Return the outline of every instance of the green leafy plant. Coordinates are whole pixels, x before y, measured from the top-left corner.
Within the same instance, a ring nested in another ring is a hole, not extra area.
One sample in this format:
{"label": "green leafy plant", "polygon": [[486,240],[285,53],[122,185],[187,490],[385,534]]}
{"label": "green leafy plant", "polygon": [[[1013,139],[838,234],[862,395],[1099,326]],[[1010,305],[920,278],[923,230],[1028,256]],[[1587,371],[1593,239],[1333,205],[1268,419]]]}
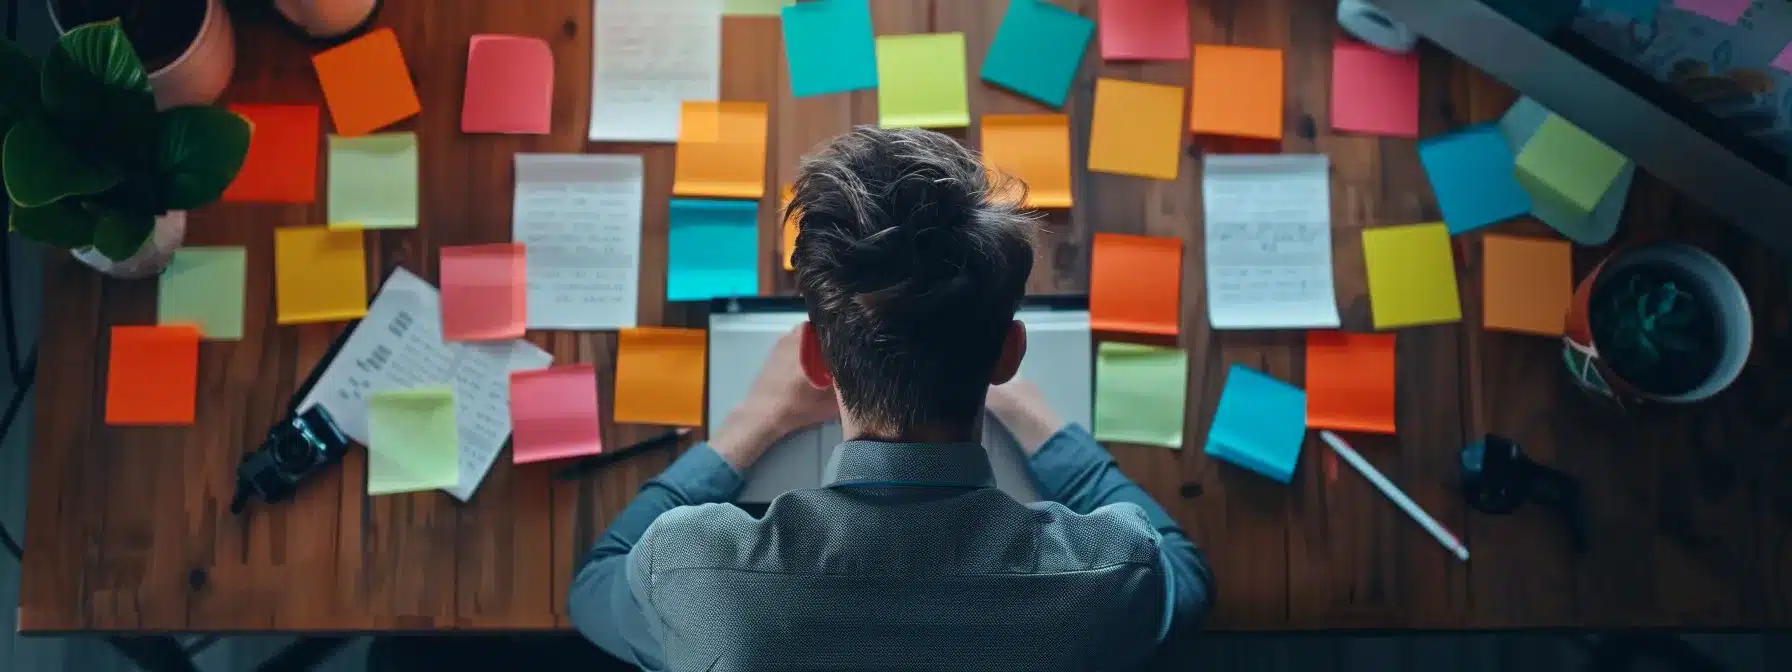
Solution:
{"label": "green leafy plant", "polygon": [[1643,270],[1616,278],[1599,292],[1590,314],[1596,344],[1619,375],[1646,390],[1657,392],[1677,392],[1700,381],[1714,364],[1717,352],[1711,315],[1695,294],[1686,290],[1674,279]]}
{"label": "green leafy plant", "polygon": [[111,260],[123,260],[137,252],[153,232],[155,218],[171,210],[191,209],[215,201],[239,172],[247,152],[252,127],[241,117],[221,108],[196,106],[157,111],[142,63],[116,20],[80,26],[60,37],[40,66],[14,44],[0,40],[0,181],[12,203],[10,227],[24,236],[57,247],[73,249],[92,247]]}

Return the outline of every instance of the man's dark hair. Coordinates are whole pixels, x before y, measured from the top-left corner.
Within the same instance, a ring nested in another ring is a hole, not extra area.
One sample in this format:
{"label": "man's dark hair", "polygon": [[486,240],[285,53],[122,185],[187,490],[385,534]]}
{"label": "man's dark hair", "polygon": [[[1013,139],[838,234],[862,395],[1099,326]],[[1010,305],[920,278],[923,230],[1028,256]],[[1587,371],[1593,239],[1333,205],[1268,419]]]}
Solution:
{"label": "man's dark hair", "polygon": [[787,216],[798,218],[799,233],[794,253],[797,281],[846,411],[870,432],[889,433],[921,427],[960,428],[975,422],[1033,264],[1033,219],[1018,209],[1025,186],[986,171],[978,155],[936,131],[859,127],[835,139],[803,161]]}

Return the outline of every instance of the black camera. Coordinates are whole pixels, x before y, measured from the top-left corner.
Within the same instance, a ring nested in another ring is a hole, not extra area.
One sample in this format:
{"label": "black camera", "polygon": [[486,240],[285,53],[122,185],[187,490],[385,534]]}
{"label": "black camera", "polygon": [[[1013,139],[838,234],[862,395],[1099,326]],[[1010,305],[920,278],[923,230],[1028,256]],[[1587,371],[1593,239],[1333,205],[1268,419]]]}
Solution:
{"label": "black camera", "polygon": [[341,460],[349,449],[349,440],[322,405],[314,406],[271,428],[265,441],[256,451],[244,456],[238,468],[236,490],[231,503],[231,513],[241,513],[251,495],[269,503],[279,502],[291,498],[299,483],[307,477]]}

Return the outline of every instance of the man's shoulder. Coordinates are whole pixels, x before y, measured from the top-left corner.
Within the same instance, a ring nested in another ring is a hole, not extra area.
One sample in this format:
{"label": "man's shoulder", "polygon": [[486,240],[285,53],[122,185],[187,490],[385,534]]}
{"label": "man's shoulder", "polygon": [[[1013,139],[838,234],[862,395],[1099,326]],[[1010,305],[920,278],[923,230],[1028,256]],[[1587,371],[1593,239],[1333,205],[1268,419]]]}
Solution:
{"label": "man's shoulder", "polygon": [[1131,502],[1110,503],[1085,514],[1079,514],[1056,502],[1036,502],[1026,506],[1045,515],[1040,530],[1040,552],[1042,560],[1055,558],[1063,571],[1077,571],[1121,564],[1156,564],[1161,536],[1150,524],[1142,509]]}

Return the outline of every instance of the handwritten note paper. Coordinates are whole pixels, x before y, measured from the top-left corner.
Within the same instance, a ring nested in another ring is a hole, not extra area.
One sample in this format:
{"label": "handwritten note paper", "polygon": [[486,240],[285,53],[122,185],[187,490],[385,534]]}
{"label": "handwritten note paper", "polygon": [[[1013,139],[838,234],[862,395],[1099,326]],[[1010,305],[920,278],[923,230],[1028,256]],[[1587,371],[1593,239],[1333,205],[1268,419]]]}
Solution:
{"label": "handwritten note paper", "polygon": [[1452,250],[1448,231],[1442,223],[1432,223],[1367,229],[1362,232],[1363,247],[1374,327],[1380,329],[1456,322],[1462,318]]}
{"label": "handwritten note paper", "polygon": [[527,247],[527,325],[537,329],[604,330],[635,326],[637,314],[643,197],[643,159],[638,155],[518,154],[515,159],[516,185],[513,206],[513,240]]}
{"label": "handwritten note paper", "polygon": [[442,247],[440,251],[444,339],[451,341],[488,341],[520,338],[525,333],[526,315],[525,247],[514,243],[489,244]]}
{"label": "handwritten note paper", "polygon": [[362,231],[353,230],[335,230],[322,227],[284,227],[275,229],[275,291],[277,323],[282,325],[350,320],[363,316],[367,310],[366,270]]}
{"label": "handwritten note paper", "polygon": [[477,343],[450,343],[441,338],[441,301],[437,289],[400,266],[388,277],[366,315],[319,378],[317,384],[299,405],[301,410],[318,404],[327,409],[347,436],[370,446],[368,399],[372,391],[442,385],[453,386],[459,451],[458,479],[446,491],[461,501],[469,500],[511,434],[508,397],[508,376],[513,371],[546,368],[553,356],[524,340]]}
{"label": "handwritten note paper", "polygon": [[1067,208],[1072,206],[1069,120],[1066,114],[991,114],[983,116],[980,125],[982,154],[986,163],[993,168],[1022,181],[1026,187],[1025,207],[1034,208]]}
{"label": "handwritten note paper", "polygon": [[1282,140],[1284,113],[1284,68],[1282,51],[1277,49],[1219,45],[1194,45],[1192,95],[1189,120],[1191,130],[1198,134],[1272,140]]}
{"label": "handwritten note paper", "polygon": [[793,97],[805,97],[876,88],[878,84],[875,42],[869,0],[830,0],[826,2],[805,2],[782,9],[782,29]]}
{"label": "handwritten note paper", "polygon": [[693,329],[644,327],[622,330],[619,334],[613,415],[616,423],[640,423],[695,427],[703,424],[703,414],[706,349],[706,331]]}
{"label": "handwritten note paper", "polygon": [[591,365],[571,365],[511,373],[510,397],[513,432],[513,462],[519,464],[537,462],[600,453],[602,449],[599,415],[596,371]]}
{"label": "handwritten note paper", "polygon": [[1089,171],[1111,173],[1167,180],[1176,180],[1184,146],[1182,129],[1184,90],[1180,87],[1104,78],[1099,78],[1096,84],[1088,163]]}
{"label": "handwritten note paper", "polygon": [[191,425],[195,418],[199,329],[189,325],[171,326],[115,326],[111,328],[105,402],[105,422],[109,425]]}
{"label": "handwritten note paper", "polygon": [[332,228],[357,229],[400,229],[417,228],[419,203],[417,135],[411,132],[377,134],[351,138],[333,135],[329,137],[328,220]]}
{"label": "handwritten note paper", "polygon": [[685,101],[682,106],[682,116],[676,153],[673,193],[680,196],[703,196],[723,198],[758,199],[764,195],[765,187],[768,105],[762,102]]}
{"label": "handwritten note paper", "polygon": [[1307,334],[1306,361],[1307,427],[1390,434],[1395,432],[1395,358],[1396,334],[1362,334],[1331,331],[1312,331]]}
{"label": "handwritten note paper", "polygon": [[1103,342],[1098,345],[1093,435],[1096,439],[1180,449],[1182,445],[1188,370],[1186,352],[1179,349],[1115,342]]}
{"label": "handwritten note paper", "polygon": [[391,28],[379,28],[349,42],[316,54],[312,60],[337,133],[344,136],[363,135],[416,115],[420,112],[420,104],[396,35]]}
{"label": "handwritten note paper", "polygon": [[203,339],[233,341],[242,339],[246,275],[246,250],[242,247],[206,247],[194,246],[177,249],[168,267],[160,276],[157,325],[196,325]]}
{"label": "handwritten note paper", "polygon": [[1421,141],[1418,146],[1419,155],[1447,226],[1452,234],[1459,234],[1523,215],[1531,209],[1531,198],[1514,176],[1513,152],[1496,124],[1489,123],[1471,126],[1448,134]]}
{"label": "handwritten note paper", "polygon": [[1098,19],[1102,57],[1107,60],[1182,60],[1189,58],[1191,42],[1190,35],[1189,0],[1099,0]]}
{"label": "handwritten note paper", "polygon": [[1306,428],[1306,394],[1299,388],[1235,363],[1229,370],[1204,451],[1207,455],[1250,470],[1283,483],[1290,482],[1297,463]]}
{"label": "handwritten note paper", "polygon": [[662,0],[605,0],[593,3],[595,35],[590,140],[669,142],[677,140],[681,101],[719,99],[720,59],[722,0],[683,0],[675,3]]}
{"label": "handwritten note paper", "polygon": [[239,105],[230,105],[230,110],[248,120],[253,125],[250,145],[242,167],[221,198],[225,201],[242,202],[307,203],[316,201],[319,134],[319,109],[314,105]]}
{"label": "handwritten note paper", "polygon": [[666,297],[667,301],[706,301],[713,298],[755,296],[758,292],[757,256],[758,252],[758,201],[674,199],[670,202]]}
{"label": "handwritten note paper", "polygon": [[1322,155],[1232,156],[1210,155],[1204,159],[1203,197],[1205,216],[1209,317],[1215,329],[1258,329],[1336,327],[1340,323],[1333,287],[1328,158]]}
{"label": "handwritten note paper", "polygon": [[1334,130],[1383,136],[1417,138],[1419,129],[1419,62],[1417,54],[1395,54],[1355,42],[1339,42],[1334,46],[1331,85],[1331,122]]}
{"label": "handwritten note paper", "polygon": [[930,128],[969,126],[969,107],[966,80],[966,46],[964,33],[942,33],[938,34],[892,35],[876,37],[876,54],[879,86],[878,91],[879,124],[884,127],[907,127]]}
{"label": "handwritten note paper", "polygon": [[1490,234],[1482,236],[1482,247],[1484,328],[1556,337],[1562,336],[1573,292],[1572,252],[1568,241]]}
{"label": "handwritten note paper", "polygon": [[458,479],[458,436],[453,389],[447,385],[414,388],[383,390],[371,393],[368,399],[368,411],[370,440],[367,445],[369,455],[367,491],[369,495],[384,495],[452,487]]}
{"label": "handwritten note paper", "polygon": [[473,35],[470,41],[461,120],[463,133],[546,134],[550,129],[554,72],[553,54],[547,43],[539,38],[505,35]]}
{"label": "handwritten note paper", "polygon": [[1095,233],[1093,239],[1090,308],[1092,329],[1098,331],[1172,336],[1179,333],[1182,271],[1182,240],[1177,238],[1138,236],[1123,234]]}
{"label": "handwritten note paper", "polygon": [[1050,3],[1033,0],[1018,0],[1011,3],[991,42],[981,70],[981,78],[1057,108],[1062,106],[1094,29],[1094,22]]}

